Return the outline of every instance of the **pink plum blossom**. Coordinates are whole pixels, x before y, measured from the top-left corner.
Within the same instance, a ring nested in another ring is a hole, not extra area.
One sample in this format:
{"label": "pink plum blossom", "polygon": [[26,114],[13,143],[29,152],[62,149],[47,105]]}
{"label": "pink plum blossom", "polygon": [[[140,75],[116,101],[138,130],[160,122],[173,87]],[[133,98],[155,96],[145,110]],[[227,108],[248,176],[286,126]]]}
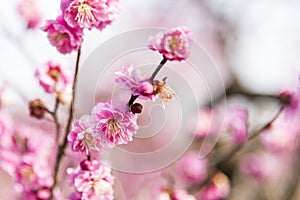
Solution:
{"label": "pink plum blossom", "polygon": [[141,86],[141,82],[142,83],[150,78],[150,76],[147,76],[146,73],[139,69],[134,67],[133,65],[129,65],[131,66],[126,66],[122,67],[122,69],[114,73],[117,77],[115,80],[115,82],[119,84],[125,89],[135,89]]}
{"label": "pink plum blossom", "polygon": [[145,99],[155,100],[157,96],[153,94],[154,90],[154,86],[150,83],[149,79],[150,77],[146,75],[146,73],[136,68],[132,65],[130,66],[123,67],[120,71],[114,72],[117,77],[115,80],[116,83],[120,84],[122,88],[131,90],[134,96],[135,95],[140,95]]}
{"label": "pink plum blossom", "polygon": [[163,56],[166,59],[171,61],[175,60],[180,61],[187,59],[190,53],[190,51],[192,43],[192,33],[185,27],[178,27],[172,29],[164,34],[160,33],[155,36],[150,38],[150,43],[148,46],[151,50],[155,51],[159,51]]}
{"label": "pink plum blossom", "polygon": [[62,16],[58,16],[56,20],[47,20],[45,25],[41,29],[48,34],[48,38],[51,44],[56,47],[59,52],[63,54],[71,53],[73,51],[77,51],[81,45],[83,41],[83,32],[81,28],[77,28],[71,27],[65,22]]}
{"label": "pink plum blossom", "polygon": [[38,9],[35,4],[32,0],[20,0],[20,1],[17,6],[17,9],[20,15],[21,16],[23,17],[27,24],[27,28],[30,29],[38,28],[37,27],[41,20],[41,15]]}
{"label": "pink plum blossom", "polygon": [[211,136],[215,135],[216,136],[219,132],[224,134],[224,136],[229,136],[232,143],[237,144],[242,144],[247,141],[248,133],[248,115],[247,111],[243,108],[237,107],[231,107],[223,111],[220,107],[216,107],[212,109],[206,109],[202,110],[199,114],[200,118],[195,133],[196,136],[202,138],[206,136]]}
{"label": "pink plum blossom", "polygon": [[61,7],[65,21],[72,27],[77,28],[75,27],[91,29],[94,28],[101,30],[103,29],[108,25],[109,25],[116,20],[117,16],[119,13],[119,0],[62,0]]}
{"label": "pink plum blossom", "polygon": [[73,151],[78,152],[80,152],[87,155],[92,155],[94,156],[100,152],[103,148],[101,141],[101,138],[99,134],[93,131],[93,126],[92,119],[90,115],[85,115],[80,118],[81,119],[73,121],[72,129],[68,136],[68,141]]}
{"label": "pink plum blossom", "polygon": [[246,142],[247,141],[248,131],[247,120],[248,122],[248,115],[246,110],[242,108],[234,107],[236,108],[230,108],[226,114],[226,128],[230,135],[231,135],[232,141],[236,144],[241,144]]}
{"label": "pink plum blossom", "polygon": [[271,151],[276,152],[291,151],[296,150],[297,146],[298,148],[299,140],[300,129],[299,126],[299,120],[298,118],[288,119],[279,118],[278,120],[274,122],[270,128],[264,131],[261,135],[262,141],[265,146],[266,147]]}
{"label": "pink plum blossom", "polygon": [[59,93],[63,92],[70,83],[70,78],[68,74],[68,71],[59,64],[54,63],[50,61],[49,61],[36,70],[35,75],[35,76],[39,81],[40,84],[44,89],[47,93],[55,93],[53,92]]}
{"label": "pink plum blossom", "polygon": [[213,120],[214,111],[213,109],[205,108],[203,109],[202,109],[198,115],[199,119],[198,123],[197,121],[197,126],[195,131],[193,132],[196,137],[200,138],[204,138],[207,136],[213,135],[216,131],[215,129],[216,129],[215,123]]}
{"label": "pink plum blossom", "polygon": [[172,200],[196,200],[195,197],[187,193],[187,191],[182,189],[178,189],[174,191],[172,195]]}
{"label": "pink plum blossom", "polygon": [[23,157],[21,162],[16,166],[16,182],[21,186],[22,196],[24,196],[26,200],[27,199],[38,199],[45,200],[49,199],[50,195],[50,188],[53,184],[53,180],[47,164],[44,162],[38,159],[36,159],[34,154],[27,154],[27,155]]}
{"label": "pink plum blossom", "polygon": [[276,178],[276,177],[280,177],[280,172],[284,172],[285,170],[283,166],[287,163],[282,161],[284,160],[279,156],[277,154],[273,154],[265,152],[260,152],[258,153],[250,153],[243,156],[240,162],[240,166],[241,172],[249,177],[250,177],[259,182]]}
{"label": "pink plum blossom", "polygon": [[92,113],[93,120],[95,120],[96,125],[94,131],[101,136],[101,141],[106,145],[110,147],[120,144],[126,144],[130,141],[132,141],[132,136],[136,133],[138,128],[137,121],[137,116],[129,111],[127,106],[123,105],[120,106],[114,105],[110,102],[111,103],[99,103],[93,108]]}
{"label": "pink plum blossom", "polygon": [[133,95],[137,95],[141,97],[143,99],[148,99],[154,101],[158,98],[167,101],[171,100],[175,93],[167,84],[166,86],[166,78],[165,78],[161,81],[156,80],[150,81],[150,77],[148,76],[140,70],[131,65],[131,66],[124,67],[119,71],[118,71],[114,73],[118,76],[115,80],[116,83],[120,84],[122,88],[131,90]]}
{"label": "pink plum blossom", "polygon": [[211,184],[206,186],[201,190],[199,195],[199,199],[204,200],[220,200],[225,198],[229,195],[230,189],[230,184],[228,179],[225,175],[221,173],[217,173],[212,177]]}
{"label": "pink plum blossom", "polygon": [[78,167],[75,169],[68,168],[67,173],[70,175],[69,184],[75,186],[75,192],[70,195],[69,199],[96,200],[110,200],[114,199],[113,192],[114,177],[111,174],[111,169],[101,164],[98,161],[95,160],[91,161],[84,161],[85,165],[89,165],[89,167]]}
{"label": "pink plum blossom", "polygon": [[188,193],[186,190],[182,189],[178,189],[172,190],[168,188],[160,188],[160,189],[155,191],[153,194],[155,200],[196,200],[195,197],[189,194]]}
{"label": "pink plum blossom", "polygon": [[204,158],[200,158],[198,153],[194,152],[190,152],[186,154],[179,160],[178,165],[178,169],[181,175],[185,181],[189,184],[199,184],[205,180],[207,176],[208,159]]}

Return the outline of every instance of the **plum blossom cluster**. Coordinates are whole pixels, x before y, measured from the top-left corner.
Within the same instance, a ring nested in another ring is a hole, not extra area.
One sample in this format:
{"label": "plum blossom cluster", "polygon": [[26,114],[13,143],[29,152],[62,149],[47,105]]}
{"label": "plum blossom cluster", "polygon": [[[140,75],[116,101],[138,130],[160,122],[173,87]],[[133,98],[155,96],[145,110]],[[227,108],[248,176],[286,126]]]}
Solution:
{"label": "plum blossom cluster", "polygon": [[49,61],[36,70],[35,75],[35,76],[38,80],[41,87],[48,93],[54,93],[58,94],[59,93],[63,93],[66,89],[71,83],[71,78],[69,74],[68,70],[61,65],[57,63],[51,62],[53,61]]}
{"label": "plum blossom cluster", "polygon": [[[132,141],[133,135],[138,131],[137,118],[137,113],[140,113],[142,109],[142,105],[134,102],[138,97],[154,101],[158,98],[169,101],[175,93],[170,87],[166,85],[166,77],[161,81],[153,79],[158,71],[156,70],[150,77],[137,68],[132,65],[130,66],[124,67],[119,71],[115,72],[116,77],[115,82],[121,85],[121,87],[130,91],[132,95],[127,105],[112,102],[99,103],[93,107],[90,115],[84,115],[79,119],[74,121],[72,128],[68,136],[68,141],[71,147],[74,152],[80,152],[86,155],[95,157],[104,149],[108,149],[114,147],[115,145],[126,144],[130,141]],[[174,40],[178,40],[178,42],[185,42],[180,40],[184,38],[189,41],[189,36],[179,34],[181,30],[184,30],[186,34],[191,35],[190,31],[186,28],[180,27],[172,30],[167,35],[174,35]],[[158,67],[159,70],[167,60],[164,55],[164,58]],[[189,52],[190,46],[185,45],[185,46],[179,48],[185,48],[184,52]],[[186,54],[181,58],[183,59],[187,58],[188,54]]]}
{"label": "plum blossom cluster", "polygon": [[101,199],[105,200],[109,200],[114,198],[113,193],[113,189],[112,187],[114,183],[114,178],[111,174],[111,169],[103,165],[96,160],[91,161],[89,160],[85,160],[80,163],[80,166],[74,169],[70,168],[66,171],[70,176],[69,183],[75,187],[75,191],[69,197],[69,199],[74,200],[97,200]]}
{"label": "plum blossom cluster", "polygon": [[137,116],[131,112],[127,106],[123,105],[117,105],[110,102],[105,103],[98,103],[92,110],[91,115],[86,115],[82,116],[79,120],[75,120],[71,131],[68,136],[68,140],[71,147],[73,151],[96,157],[98,153],[105,149],[111,148],[116,145],[125,144],[132,140],[133,135],[136,134],[138,128],[137,121]]}
{"label": "plum blossom cluster", "polygon": [[[106,171],[110,171],[97,162],[103,151],[112,148],[116,145],[126,144],[133,140],[133,136],[137,133],[139,127],[137,123],[137,114],[142,112],[142,104],[133,102],[138,98],[154,101],[159,98],[166,101],[170,101],[175,93],[170,87],[166,85],[166,77],[161,81],[155,79],[155,76],[167,60],[183,60],[187,58],[190,50],[191,41],[190,40],[191,32],[186,28],[180,27],[172,30],[165,36],[169,43],[169,53],[163,51],[163,60],[150,77],[140,70],[131,65],[123,68],[119,71],[115,72],[116,77],[115,82],[121,85],[121,87],[130,91],[131,96],[127,104],[113,102],[112,100],[108,102],[101,102],[95,105],[89,115],[84,115],[77,120],[73,121],[71,130],[68,135],[68,142],[73,152],[77,152],[87,156],[87,160],[81,162],[81,166],[70,172],[71,178],[70,184],[74,186],[76,191],[69,197],[72,199],[103,199],[108,200],[113,199],[112,190],[113,181]],[[87,1],[73,1],[67,9],[65,3],[70,1],[63,1],[62,6],[66,22],[73,28],[95,28],[102,29],[101,26],[106,26],[105,23],[100,24],[94,21],[94,17],[102,18],[94,11],[101,8],[96,5],[96,1],[89,1],[90,5],[86,5]],[[194,199],[194,197],[187,194],[183,189],[169,193],[170,199]],[[205,177],[205,170],[203,170],[203,174],[194,175],[190,174],[191,181],[199,181]],[[78,9],[87,9],[89,15],[85,16],[78,14],[74,17]],[[205,168],[206,160],[200,163]],[[108,18],[107,23],[112,22]],[[113,4],[116,1],[109,1]]]}
{"label": "plum blossom cluster", "polygon": [[[8,173],[14,179],[14,187],[18,199],[23,199],[34,200],[38,199],[43,200],[48,200],[50,196],[50,189],[53,184],[53,178],[49,166],[49,160],[51,160],[51,155],[50,153],[54,143],[49,135],[42,130],[36,127],[31,127],[18,121],[13,119],[4,109],[0,109],[0,149],[1,153],[0,158],[0,167]],[[53,199],[61,199],[62,197],[56,192]]]}
{"label": "plum blossom cluster", "polygon": [[46,32],[49,40],[52,45],[57,48],[60,53],[65,54],[70,53],[79,49],[83,41],[83,28],[89,29],[96,28],[94,29],[102,30],[107,26],[111,24],[116,19],[119,12],[119,0],[61,0],[61,14],[54,20],[47,20],[45,26],[42,27],[42,30]]}

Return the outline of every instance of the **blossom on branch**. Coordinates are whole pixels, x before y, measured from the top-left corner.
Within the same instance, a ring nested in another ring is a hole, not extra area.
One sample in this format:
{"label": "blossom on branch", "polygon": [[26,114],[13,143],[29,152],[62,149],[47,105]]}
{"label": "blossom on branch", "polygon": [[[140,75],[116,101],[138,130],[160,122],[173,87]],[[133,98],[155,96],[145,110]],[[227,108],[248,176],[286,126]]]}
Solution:
{"label": "blossom on branch", "polygon": [[116,72],[114,73],[117,77],[115,80],[116,83],[120,84],[122,88],[126,89],[131,90],[133,95],[139,95],[143,98],[146,99],[155,100],[156,98],[154,94],[154,87],[150,81],[149,80],[150,77],[145,74],[147,73],[145,73],[131,65],[132,66],[127,66]]}
{"label": "blossom on branch", "polygon": [[85,28],[90,29],[95,28],[100,30],[104,29],[108,25],[115,21],[119,12],[119,0],[62,0],[61,4],[61,8],[63,13],[63,16],[68,25],[74,28]]}
{"label": "blossom on branch", "polygon": [[153,194],[153,195],[156,200],[196,200],[196,198],[188,193],[186,190],[182,189],[177,189],[173,190],[168,188],[166,188],[163,187],[158,190],[155,190]]}
{"label": "blossom on branch", "polygon": [[154,101],[159,98],[163,100],[168,101],[174,96],[175,92],[167,85],[166,84],[166,76],[162,81],[156,80],[150,81],[150,77],[143,73],[138,69],[131,65],[132,66],[123,67],[120,71],[114,72],[117,77],[115,80],[116,83],[120,84],[122,88],[131,90],[131,91],[133,95],[138,95],[143,99],[148,99]]}
{"label": "blossom on branch", "polygon": [[18,3],[17,7],[18,13],[23,17],[27,24],[27,28],[30,29],[36,29],[39,24],[41,20],[41,15],[38,9],[35,4],[32,0],[22,0]]}
{"label": "blossom on branch", "polygon": [[111,168],[104,166],[95,160],[91,161],[87,160],[83,160],[80,166],[75,169],[70,168],[66,171],[70,175],[69,184],[75,186],[75,191],[69,197],[69,199],[74,200],[110,200],[114,199],[113,192],[114,177],[111,174]]}
{"label": "blossom on branch", "polygon": [[137,121],[137,116],[131,112],[127,106],[118,106],[111,103],[99,103],[92,109],[92,116],[95,121],[95,125],[94,130],[96,133],[100,135],[101,139],[105,146],[112,147],[115,145],[126,144],[130,141],[132,141],[132,136],[136,133],[138,128]]}
{"label": "blossom on branch", "polygon": [[87,115],[83,115],[80,119],[73,122],[72,129],[68,136],[68,141],[71,147],[74,152],[80,152],[87,155],[91,155],[95,156],[100,152],[102,151],[103,147],[102,142],[101,144],[101,139],[100,135],[95,132],[93,132],[93,125],[91,116]]}
{"label": "blossom on branch", "polygon": [[78,50],[81,45],[83,41],[83,31],[81,28],[77,28],[71,27],[65,22],[62,16],[58,16],[56,20],[47,20],[45,26],[42,27],[42,30],[48,34],[48,38],[51,44],[56,47],[59,52],[63,54],[72,53],[70,52],[74,51]]}
{"label": "blossom on branch", "polygon": [[189,184],[199,184],[203,182],[206,178],[207,176],[208,160],[205,158],[200,158],[199,154],[195,152],[190,152],[186,154],[179,160],[178,165],[178,169],[181,175],[185,181]]}
{"label": "blossom on branch", "polygon": [[160,33],[155,36],[150,38],[150,43],[148,46],[151,50],[155,51],[159,51],[163,56],[166,59],[171,61],[175,60],[180,61],[187,59],[190,53],[190,51],[192,43],[192,33],[185,27],[178,27],[172,29],[164,34]]}
{"label": "blossom on branch", "polygon": [[62,93],[70,83],[70,78],[66,70],[60,65],[49,61],[42,66],[38,69],[37,69],[35,73],[35,77],[39,80],[39,83],[44,89],[47,93]]}

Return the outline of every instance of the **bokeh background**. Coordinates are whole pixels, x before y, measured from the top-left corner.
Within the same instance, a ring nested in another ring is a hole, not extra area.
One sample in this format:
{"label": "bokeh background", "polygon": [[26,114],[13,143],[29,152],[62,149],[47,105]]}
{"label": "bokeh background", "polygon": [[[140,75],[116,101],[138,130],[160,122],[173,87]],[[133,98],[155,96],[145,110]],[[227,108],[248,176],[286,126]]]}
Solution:
{"label": "bokeh background", "polygon": [[[121,0],[121,12],[117,21],[101,32],[94,30],[85,32],[82,56],[82,63],[102,43],[119,34],[139,28],[157,27],[162,29],[185,25],[194,33],[194,39],[206,52],[214,63],[217,70],[219,71],[225,87],[229,87],[236,82],[242,90],[252,94],[275,95],[283,90],[296,88],[299,80],[300,64],[300,0],[257,0],[253,1],[241,0],[183,0],[179,1],[167,0],[163,1],[155,0],[136,1],[132,0]],[[0,84],[5,86],[5,92],[1,95],[2,101],[2,106],[9,110],[14,118],[28,123],[46,126],[48,131],[52,129],[48,122],[38,122],[28,119],[27,105],[30,100],[39,97],[49,104],[53,104],[53,99],[42,91],[34,77],[34,72],[37,67],[49,60],[54,60],[72,68],[74,64],[76,55],[61,55],[51,46],[44,33],[39,28],[32,30],[26,29],[26,22],[18,12],[17,7],[20,0],[1,1],[0,14]],[[228,199],[284,199],[286,190],[295,171],[290,168],[279,167],[275,164],[270,164],[269,172],[276,169],[285,171],[279,178],[272,180],[264,191],[259,190],[259,183],[245,180],[244,176],[235,181],[240,184],[231,191]],[[164,184],[165,180],[161,175],[161,170],[148,174],[131,174],[115,171],[118,180],[116,186],[116,199],[151,199],[150,191],[154,188]],[[276,102],[260,99],[253,101],[241,96],[236,96],[228,103],[243,105],[248,108],[250,113],[249,124],[254,127],[267,121],[276,108]],[[46,19],[54,19],[59,13],[60,0],[34,0],[42,16],[41,27]],[[14,199],[13,180],[5,170],[0,169],[0,199]],[[222,88],[211,88],[213,100],[222,95]],[[284,156],[286,165],[298,159],[296,156]],[[205,93],[200,95],[199,105],[204,105],[208,98]],[[65,107],[63,107],[61,113],[63,120]],[[66,191],[66,195],[70,190],[65,183]],[[151,142],[147,148],[154,148]],[[212,80],[216,77],[205,77]],[[12,198],[6,198],[9,193]],[[100,94],[105,93],[100,89]],[[191,87],[197,87],[196,83]],[[132,184],[126,184],[129,180]]]}

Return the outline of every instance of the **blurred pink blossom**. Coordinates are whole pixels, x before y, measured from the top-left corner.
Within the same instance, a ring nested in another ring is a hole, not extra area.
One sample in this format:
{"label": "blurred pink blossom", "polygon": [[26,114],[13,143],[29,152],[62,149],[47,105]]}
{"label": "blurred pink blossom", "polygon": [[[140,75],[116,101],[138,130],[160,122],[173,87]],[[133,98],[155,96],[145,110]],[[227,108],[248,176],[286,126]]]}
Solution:
{"label": "blurred pink blossom", "polygon": [[189,194],[188,193],[186,190],[182,189],[178,189],[172,190],[168,188],[160,188],[159,190],[155,190],[153,194],[153,196],[155,200],[196,200],[195,197]]}
{"label": "blurred pink blossom", "polygon": [[71,27],[66,23],[62,17],[63,16],[58,16],[56,20],[47,20],[45,25],[41,29],[45,32],[47,32],[48,38],[51,44],[56,47],[59,52],[63,54],[71,53],[73,51],[77,51],[81,45],[83,41],[83,30],[80,28],[75,28]]}
{"label": "blurred pink blossom", "polygon": [[187,191],[182,189],[178,189],[173,192],[171,200],[195,200],[195,197],[187,193]]}
{"label": "blurred pink blossom", "polygon": [[35,76],[39,81],[40,84],[44,89],[47,93],[54,93],[54,92],[58,93],[62,93],[70,83],[70,78],[68,74],[68,71],[59,64],[54,63],[50,61],[49,61],[36,70],[35,75]]}
{"label": "blurred pink blossom", "polygon": [[277,156],[270,154],[272,153],[261,152],[259,153],[253,153],[243,156],[240,162],[240,168],[243,173],[259,182],[266,180],[269,180],[276,177],[280,174],[280,171],[283,171],[282,160],[281,158],[277,158]]}
{"label": "blurred pink blossom", "polygon": [[62,0],[61,7],[65,21],[72,27],[86,28],[90,29],[95,28],[100,30],[104,29],[108,25],[115,21],[119,12],[119,0]]}
{"label": "blurred pink blossom", "polygon": [[94,131],[101,136],[102,143],[110,147],[120,144],[126,144],[130,141],[132,141],[132,136],[136,133],[138,128],[137,121],[137,116],[129,111],[129,108],[125,105],[114,105],[110,102],[111,103],[99,103],[93,108],[92,113],[93,121],[94,119],[96,124],[94,130]]}
{"label": "blurred pink blossom", "polygon": [[186,154],[179,160],[178,165],[178,169],[184,180],[189,184],[199,184],[205,180],[207,176],[208,159],[204,158],[200,158],[198,153],[194,152],[190,152]]}
{"label": "blurred pink blossom", "polygon": [[31,0],[22,0],[18,3],[17,8],[17,9],[20,15],[21,16],[23,17],[27,24],[27,28],[30,29],[36,29],[39,24],[41,20],[41,15],[35,3]]}
{"label": "blurred pink blossom", "polygon": [[73,121],[72,129],[68,136],[68,141],[73,151],[78,152],[85,153],[83,154],[94,156],[94,157],[105,147],[103,147],[101,142],[101,138],[99,134],[95,132],[93,132],[93,127],[92,120],[90,115],[85,115],[80,118],[81,119]]}
{"label": "blurred pink blossom", "polygon": [[150,76],[149,76],[144,72],[142,70],[135,68],[132,64],[131,66],[127,66],[116,72],[114,73],[117,77],[115,80],[116,83],[120,84],[122,88],[127,89],[132,91],[133,95],[140,95],[146,99],[155,100],[155,95],[153,94],[154,90],[153,86],[149,81]]}
{"label": "blurred pink blossom", "polygon": [[247,140],[248,132],[248,128],[247,124],[248,120],[248,115],[246,110],[242,108],[238,108],[236,107],[228,110],[228,111],[226,114],[226,127],[225,127],[231,136],[232,139],[235,144],[241,144],[246,142]]}
{"label": "blurred pink blossom", "polygon": [[201,190],[199,195],[199,199],[204,200],[220,200],[225,198],[229,195],[230,189],[230,184],[228,179],[225,175],[221,173],[216,173],[212,178],[212,183]]}
{"label": "blurred pink blossom", "polygon": [[69,199],[100,200],[98,199],[105,200],[110,200],[114,199],[113,192],[114,177],[111,174],[111,169],[101,164],[98,161],[95,160],[91,161],[86,161],[91,163],[89,168],[78,167],[75,169],[68,168],[67,173],[70,175],[69,184],[75,186],[75,192],[70,195]]}
{"label": "blurred pink blossom", "polygon": [[155,51],[159,51],[163,56],[166,59],[171,61],[175,60],[180,61],[187,59],[190,53],[190,51],[192,43],[192,33],[185,27],[178,27],[172,29],[164,34],[160,33],[155,36],[150,38],[150,43],[148,46],[151,50]]}
{"label": "blurred pink blossom", "polygon": [[283,103],[286,103],[286,105],[284,109],[284,111],[287,117],[291,118],[295,116],[297,114],[299,114],[300,104],[300,77],[299,75],[299,80],[298,87],[293,91],[289,91],[287,90],[280,93],[279,97]]}
{"label": "blurred pink blossom", "polygon": [[216,125],[214,125],[215,123],[212,118],[213,118],[214,110],[209,108],[205,108],[201,110],[198,116],[199,117],[199,121],[197,122],[197,126],[195,131],[193,132],[196,137],[200,138],[204,138],[207,136],[213,135],[216,131]]}
{"label": "blurred pink blossom", "polygon": [[36,158],[35,154],[28,154],[25,156],[23,156],[22,160],[16,167],[16,182],[20,185],[22,197],[23,196],[27,199],[38,199],[45,200],[49,199],[50,195],[50,187],[51,187],[53,183],[53,179],[49,170],[50,169],[48,166],[47,162],[42,162],[44,161],[37,158]]}
{"label": "blurred pink blossom", "polygon": [[262,133],[261,136],[263,144],[270,150],[274,152],[289,151],[297,150],[296,149],[299,144],[299,133],[300,135],[299,118],[287,119],[280,118],[274,122],[271,127]]}
{"label": "blurred pink blossom", "polygon": [[199,115],[199,121],[197,125],[197,128],[194,134],[198,137],[203,138],[207,136],[211,136],[219,134],[219,131],[225,135],[222,136],[229,136],[231,140],[234,144],[242,144],[247,141],[248,133],[248,115],[247,111],[243,108],[235,107],[230,107],[224,111],[218,107],[214,107],[216,108],[210,109],[206,108],[201,111]]}

